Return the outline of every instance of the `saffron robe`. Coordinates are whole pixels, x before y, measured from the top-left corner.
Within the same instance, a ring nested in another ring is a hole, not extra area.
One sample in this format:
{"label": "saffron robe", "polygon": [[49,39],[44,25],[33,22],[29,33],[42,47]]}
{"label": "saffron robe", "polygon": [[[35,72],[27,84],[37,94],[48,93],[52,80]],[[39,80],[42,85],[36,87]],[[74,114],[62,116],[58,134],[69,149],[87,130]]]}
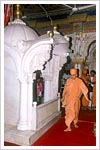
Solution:
{"label": "saffron robe", "polygon": [[73,120],[75,125],[78,121],[78,117],[80,108],[80,97],[82,96],[82,92],[87,99],[88,101],[87,92],[88,94],[88,89],[84,83],[80,78],[77,77],[74,79],[71,78],[67,79],[63,92],[62,97],[62,101],[61,99],[62,105],[66,106],[65,107],[65,122],[66,126],[70,126],[70,125]]}
{"label": "saffron robe", "polygon": [[96,107],[96,77],[95,75],[92,81],[94,84],[93,88],[92,101],[94,107]]}
{"label": "saffron robe", "polygon": [[[89,103],[84,96],[83,94],[82,99],[82,106],[86,107],[90,104]],[[82,74],[80,78],[84,81],[86,85],[88,84],[88,80],[87,76]]]}

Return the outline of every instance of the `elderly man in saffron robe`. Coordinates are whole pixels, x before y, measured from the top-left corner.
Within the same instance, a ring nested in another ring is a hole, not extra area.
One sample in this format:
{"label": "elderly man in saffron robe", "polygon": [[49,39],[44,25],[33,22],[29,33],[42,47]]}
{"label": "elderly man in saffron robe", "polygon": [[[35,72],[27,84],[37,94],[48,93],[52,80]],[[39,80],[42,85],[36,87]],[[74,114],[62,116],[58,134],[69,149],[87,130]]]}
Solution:
{"label": "elderly man in saffron robe", "polygon": [[77,122],[78,124],[78,119],[80,108],[80,97],[82,96],[82,92],[87,100],[88,102],[89,100],[87,95],[88,93],[88,89],[84,83],[81,79],[77,77],[77,69],[72,68],[71,70],[70,68],[70,75],[71,75],[69,79],[67,80],[63,90],[61,102],[62,102],[62,107],[65,107],[65,123],[67,127],[64,131],[67,132],[67,131],[71,131],[71,123],[74,122],[75,129],[76,128],[78,128]]}

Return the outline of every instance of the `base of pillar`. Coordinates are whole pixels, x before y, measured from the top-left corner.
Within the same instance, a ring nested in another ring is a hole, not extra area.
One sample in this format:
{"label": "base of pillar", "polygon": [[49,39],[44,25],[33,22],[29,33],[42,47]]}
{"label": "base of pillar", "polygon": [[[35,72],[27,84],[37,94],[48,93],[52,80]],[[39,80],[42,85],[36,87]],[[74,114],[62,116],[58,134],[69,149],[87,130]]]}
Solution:
{"label": "base of pillar", "polygon": [[13,143],[24,146],[30,146],[39,138],[51,127],[58,121],[61,115],[61,113],[59,113],[56,117],[40,129],[39,129],[36,131],[23,131],[17,130],[17,127],[13,126],[8,126],[6,125],[4,136],[4,141],[7,142]]}
{"label": "base of pillar", "polygon": [[31,124],[32,123],[28,124],[30,123],[24,123],[22,122],[18,124],[17,129],[23,131],[27,130],[31,130],[32,129]]}

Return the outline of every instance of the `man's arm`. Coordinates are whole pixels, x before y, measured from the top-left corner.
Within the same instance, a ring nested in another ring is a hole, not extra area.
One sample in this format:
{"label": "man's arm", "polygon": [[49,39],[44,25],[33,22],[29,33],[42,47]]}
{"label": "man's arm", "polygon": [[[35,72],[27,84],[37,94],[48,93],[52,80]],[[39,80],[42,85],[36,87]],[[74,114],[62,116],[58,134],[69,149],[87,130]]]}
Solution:
{"label": "man's arm", "polygon": [[81,81],[81,88],[82,92],[85,97],[87,101],[89,101],[88,94],[88,89],[86,85],[85,85],[83,81]]}

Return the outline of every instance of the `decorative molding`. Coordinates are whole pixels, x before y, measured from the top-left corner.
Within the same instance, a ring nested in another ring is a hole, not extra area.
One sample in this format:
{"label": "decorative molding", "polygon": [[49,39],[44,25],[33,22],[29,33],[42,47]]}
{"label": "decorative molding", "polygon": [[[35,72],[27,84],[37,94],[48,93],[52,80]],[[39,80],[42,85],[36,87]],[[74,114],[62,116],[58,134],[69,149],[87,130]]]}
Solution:
{"label": "decorative molding", "polygon": [[14,24],[18,24],[25,25],[27,24],[20,19],[16,19],[13,21],[8,23],[8,25]]}

